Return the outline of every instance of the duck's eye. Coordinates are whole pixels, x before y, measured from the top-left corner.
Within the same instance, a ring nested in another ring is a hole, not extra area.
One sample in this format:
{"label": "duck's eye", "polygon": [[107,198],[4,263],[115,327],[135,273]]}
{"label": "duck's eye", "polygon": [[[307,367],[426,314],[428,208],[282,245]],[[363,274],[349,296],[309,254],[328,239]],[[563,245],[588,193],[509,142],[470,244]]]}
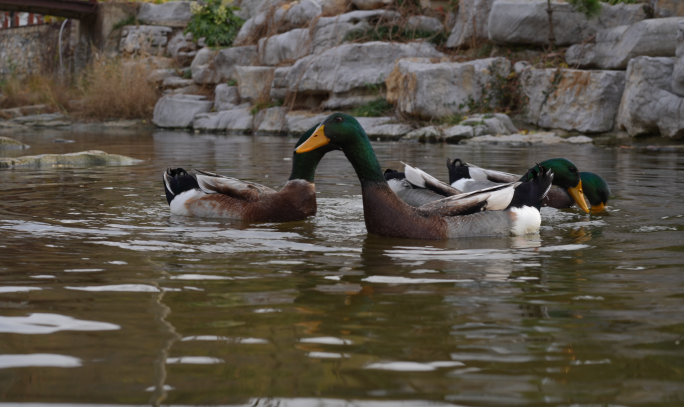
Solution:
{"label": "duck's eye", "polygon": [[578,171],[575,167],[571,167],[570,170],[572,173],[577,173]]}
{"label": "duck's eye", "polygon": [[337,123],[341,123],[343,122],[343,118],[339,116],[337,117],[335,117],[334,121]]}

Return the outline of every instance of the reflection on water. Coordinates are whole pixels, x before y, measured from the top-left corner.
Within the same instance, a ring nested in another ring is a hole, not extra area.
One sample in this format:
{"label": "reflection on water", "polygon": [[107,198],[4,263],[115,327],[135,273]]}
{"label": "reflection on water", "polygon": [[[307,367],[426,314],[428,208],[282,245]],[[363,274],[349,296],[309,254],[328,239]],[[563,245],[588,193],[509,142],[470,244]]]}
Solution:
{"label": "reflection on water", "polygon": [[[399,169],[405,160],[446,180],[445,157],[457,157],[495,169],[517,173],[541,159],[564,155],[582,168],[601,174],[610,182],[614,197],[605,213],[590,216],[575,210],[544,209],[541,233],[533,236],[432,241],[382,238],[365,233],[358,180],[343,155],[335,151],[324,158],[317,174],[319,213],[315,218],[284,224],[253,224],[227,220],[169,216],[160,178],[165,167],[201,168],[278,188],[287,180],[294,139],[190,134],[178,132],[99,134],[46,132],[12,135],[31,146],[31,155],[98,149],[145,160],[129,167],[68,167],[3,171],[0,186],[0,390],[3,402],[159,405],[306,406],[676,405],[684,403],[684,320],[684,266],[684,159],[676,153],[655,153],[584,146],[492,147],[379,143],[375,145],[382,166]],[[52,143],[54,138],[69,138],[74,144]]]}

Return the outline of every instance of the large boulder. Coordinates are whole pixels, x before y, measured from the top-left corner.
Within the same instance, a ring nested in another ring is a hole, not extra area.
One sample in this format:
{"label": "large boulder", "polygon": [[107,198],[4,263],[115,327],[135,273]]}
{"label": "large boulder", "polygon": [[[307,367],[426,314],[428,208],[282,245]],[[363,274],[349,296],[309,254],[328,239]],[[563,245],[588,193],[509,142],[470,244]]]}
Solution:
{"label": "large boulder", "polygon": [[607,132],[613,129],[617,112],[625,86],[625,75],[623,71],[593,71],[571,70],[541,69],[526,69],[521,76],[521,81],[524,94],[529,99],[525,121],[546,128],[553,128],[591,133]]}
{"label": "large boulder", "polygon": [[463,63],[449,62],[441,62],[435,63],[427,58],[406,58],[398,61],[386,81],[387,89],[387,100],[396,106],[401,113],[428,119],[435,117],[444,117],[469,111],[467,106],[470,101],[478,102],[486,98],[492,103],[496,103],[496,95],[487,94],[488,85],[498,77],[505,78],[510,74],[511,64],[506,58],[492,58],[476,60]]}
{"label": "large boulder", "polygon": [[275,66],[285,62],[291,62],[301,58],[310,54],[311,46],[311,38],[309,29],[295,29],[285,33],[276,35],[266,38],[261,38],[258,45],[259,59],[261,65]]}
{"label": "large boulder", "polygon": [[596,43],[583,45],[579,44],[570,47],[566,53],[566,60],[569,65],[584,68],[613,69],[626,69],[629,62],[632,58],[639,56],[675,56],[677,44],[678,23],[684,22],[684,18],[672,17],[673,18],[654,19],[642,21],[630,26],[621,26],[599,32],[596,37]]}
{"label": "large boulder", "polygon": [[192,17],[190,4],[193,2],[187,1],[174,1],[163,4],[142,3],[137,16],[138,21],[144,22],[146,24],[173,27],[186,27]]}
{"label": "large boulder", "polygon": [[487,40],[489,35],[488,20],[493,4],[495,0],[460,0],[458,4],[458,10],[455,17],[456,22],[454,24],[446,44],[448,48],[470,47],[480,41]]}
{"label": "large boulder", "polygon": [[311,55],[298,60],[288,72],[286,80],[289,86],[289,93],[294,94],[299,98],[320,97],[321,102],[327,97],[341,100],[348,96],[365,96],[378,98],[384,93],[383,87],[385,80],[391,72],[397,59],[408,57],[442,57],[442,53],[438,52],[432,44],[419,42],[413,43],[396,43],[371,42],[360,44],[345,44],[326,51],[319,55]]}
{"label": "large boulder", "polygon": [[684,98],[672,93],[672,79],[675,63],[675,58],[659,57],[636,57],[629,62],[626,74],[626,83],[617,118],[617,124],[632,136],[647,134],[655,134],[659,132],[662,136],[676,138],[684,137]]}
{"label": "large boulder", "polygon": [[242,46],[240,47],[232,47],[219,50],[214,59],[213,66],[216,71],[219,75],[221,81],[226,81],[232,79],[236,79],[235,70],[235,66],[246,66],[258,64],[258,55],[257,46]]}
{"label": "large boulder", "polygon": [[124,27],[121,34],[121,38],[119,44],[119,50],[124,53],[128,54],[141,53],[155,53],[160,49],[164,49],[168,42],[168,35],[173,31],[172,28],[159,26],[140,25],[138,26],[130,25]]}
{"label": "large boulder", "polygon": [[680,96],[684,96],[684,21],[678,22],[677,37],[676,59],[673,74],[673,81],[672,86],[673,92]]}
{"label": "large boulder", "polygon": [[235,46],[243,46],[256,44],[258,40],[268,32],[268,24],[272,16],[268,13],[264,12],[250,18],[243,24],[235,38],[232,45]]}
{"label": "large boulder", "polygon": [[270,96],[271,100],[279,100],[283,101],[286,99],[288,88],[287,75],[291,67],[279,67],[274,72],[274,76],[270,91]]}
{"label": "large boulder", "polygon": [[239,94],[236,86],[229,86],[226,84],[220,84],[216,86],[214,93],[215,93],[214,109],[217,111],[222,111],[234,109],[239,104],[240,100]]}
{"label": "large boulder", "polygon": [[158,100],[155,106],[152,122],[158,126],[164,128],[183,128],[190,127],[196,115],[200,113],[209,112],[213,105],[213,101],[207,101],[204,96],[194,95],[182,95],[176,95],[164,96]]}
{"label": "large boulder", "polygon": [[216,70],[214,66],[214,59],[217,53],[218,52],[208,47],[206,47],[198,51],[190,66],[193,81],[198,84],[202,84],[219,83],[221,80],[221,76]]}
{"label": "large boulder", "polygon": [[290,134],[297,135],[303,134],[312,127],[321,123],[324,119],[328,117],[330,113],[313,113],[309,111],[291,111],[286,114],[287,129],[288,128]]}
{"label": "large boulder", "polygon": [[235,66],[235,73],[238,84],[238,91],[241,99],[249,101],[264,101],[269,99],[271,86],[274,76],[275,68],[271,67],[257,66]]}
{"label": "large boulder", "polygon": [[289,109],[286,107],[272,107],[270,108],[260,110],[254,117],[254,127],[256,135],[277,134],[287,134],[288,129],[286,116]]}
{"label": "large boulder", "polygon": [[253,127],[253,117],[248,107],[213,113],[203,113],[197,115],[193,123],[193,128],[197,130],[245,133],[251,132]]}
{"label": "large boulder", "polygon": [[389,22],[398,20],[401,16],[399,12],[384,10],[369,10],[367,11],[359,10],[332,17],[325,17],[318,19],[313,30],[312,39],[312,52],[318,54],[326,51],[344,42],[349,34],[355,31],[364,31],[373,27],[372,22],[385,21]]}
{"label": "large boulder", "polygon": [[284,6],[279,7],[275,12],[275,27],[277,32],[282,33],[297,28],[307,27],[308,25],[322,14],[322,8],[320,4],[311,0],[303,0],[296,3],[291,3],[290,7]]}
{"label": "large boulder", "polygon": [[[495,43],[506,44],[519,44],[542,45],[548,44],[549,27],[546,0],[496,0],[493,5],[489,17],[489,39]],[[646,15],[641,4],[620,4],[613,6],[601,2],[602,9],[599,16],[588,20],[584,14],[576,11],[569,3],[552,2],[554,30],[557,45],[562,46],[580,43],[600,30],[625,25],[630,25],[645,19]]]}

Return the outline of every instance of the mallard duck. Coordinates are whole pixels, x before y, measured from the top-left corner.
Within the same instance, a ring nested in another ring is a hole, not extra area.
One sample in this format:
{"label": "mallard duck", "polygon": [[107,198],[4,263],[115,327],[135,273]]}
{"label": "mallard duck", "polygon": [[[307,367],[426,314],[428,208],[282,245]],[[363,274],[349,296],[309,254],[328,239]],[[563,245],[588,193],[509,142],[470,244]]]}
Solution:
{"label": "mallard duck", "polygon": [[[181,168],[170,168],[163,174],[166,196],[172,214],[205,217],[218,217],[261,222],[282,222],[300,220],[316,214],[317,209],[314,179],[316,167],[324,155],[336,147],[330,146],[324,148],[304,154],[295,154],[293,158],[292,169],[289,179],[279,192],[259,184],[198,170],[198,175],[192,175]],[[316,128],[315,125],[298,140],[297,146],[306,141]]]}
{"label": "mallard duck", "polygon": [[302,154],[331,145],[341,149],[354,168],[361,183],[365,223],[369,233],[382,236],[393,237],[432,239],[441,239],[480,236],[498,236],[521,235],[537,232],[541,222],[540,212],[535,208],[547,193],[553,179],[552,171],[543,169],[528,182],[515,182],[494,187],[487,190],[458,195],[435,201],[417,208],[404,203],[389,187],[367,135],[355,117],[342,113],[336,113],[327,117],[307,140],[295,149],[295,153]]}
{"label": "mallard duck", "polygon": [[425,204],[447,197],[461,194],[462,192],[435,178],[426,173],[412,167],[402,162],[405,166],[405,172],[401,172],[391,169],[386,169],[384,173],[385,178],[392,191],[396,193],[405,203],[415,207],[419,207]]}
{"label": "mallard duck", "polygon": [[[544,200],[542,205],[557,208],[567,208],[576,204],[587,213],[590,209],[584,200],[585,195],[591,205],[591,211],[595,213],[603,211],[610,196],[610,190],[605,180],[596,174],[588,172],[579,172],[574,164],[565,158],[554,158],[539,163],[546,168],[551,168],[554,173],[554,185]],[[515,180],[521,180],[529,175],[522,176],[496,171],[484,169],[457,159],[451,160],[447,158],[447,167],[449,171],[449,183],[453,187],[467,192]]]}

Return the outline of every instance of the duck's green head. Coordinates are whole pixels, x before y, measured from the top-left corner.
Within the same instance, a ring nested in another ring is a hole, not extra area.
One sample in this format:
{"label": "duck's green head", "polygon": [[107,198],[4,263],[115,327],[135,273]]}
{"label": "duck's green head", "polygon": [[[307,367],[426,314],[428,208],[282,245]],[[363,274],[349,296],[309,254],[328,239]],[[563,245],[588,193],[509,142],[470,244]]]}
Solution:
{"label": "duck's green head", "polygon": [[[315,172],[318,164],[325,154],[339,148],[333,145],[327,145],[318,149],[302,154],[298,154],[294,153],[292,169],[289,180],[299,179],[303,179],[313,183],[314,181]],[[295,149],[302,145],[314,132],[319,127],[318,123],[304,133],[297,142]]]}
{"label": "duck's green head", "polygon": [[611,193],[610,189],[605,179],[596,174],[589,172],[581,172],[580,175],[585,196],[587,197],[591,206],[591,211],[595,213],[603,211],[610,197]]}
{"label": "duck's green head", "polygon": [[538,172],[538,166],[543,166],[544,168],[551,169],[554,175],[553,184],[566,190],[581,209],[588,213],[589,207],[584,198],[583,189],[579,171],[576,166],[570,161],[564,158],[553,158],[542,162],[529,171],[521,180],[525,180],[532,179],[533,175]]}
{"label": "duck's green head", "polygon": [[299,154],[315,150],[330,143],[344,150],[348,149],[352,146],[358,145],[359,141],[367,140],[367,135],[357,120],[352,116],[342,113],[334,113],[326,118],[315,131],[308,140],[307,140],[294,151]]}

